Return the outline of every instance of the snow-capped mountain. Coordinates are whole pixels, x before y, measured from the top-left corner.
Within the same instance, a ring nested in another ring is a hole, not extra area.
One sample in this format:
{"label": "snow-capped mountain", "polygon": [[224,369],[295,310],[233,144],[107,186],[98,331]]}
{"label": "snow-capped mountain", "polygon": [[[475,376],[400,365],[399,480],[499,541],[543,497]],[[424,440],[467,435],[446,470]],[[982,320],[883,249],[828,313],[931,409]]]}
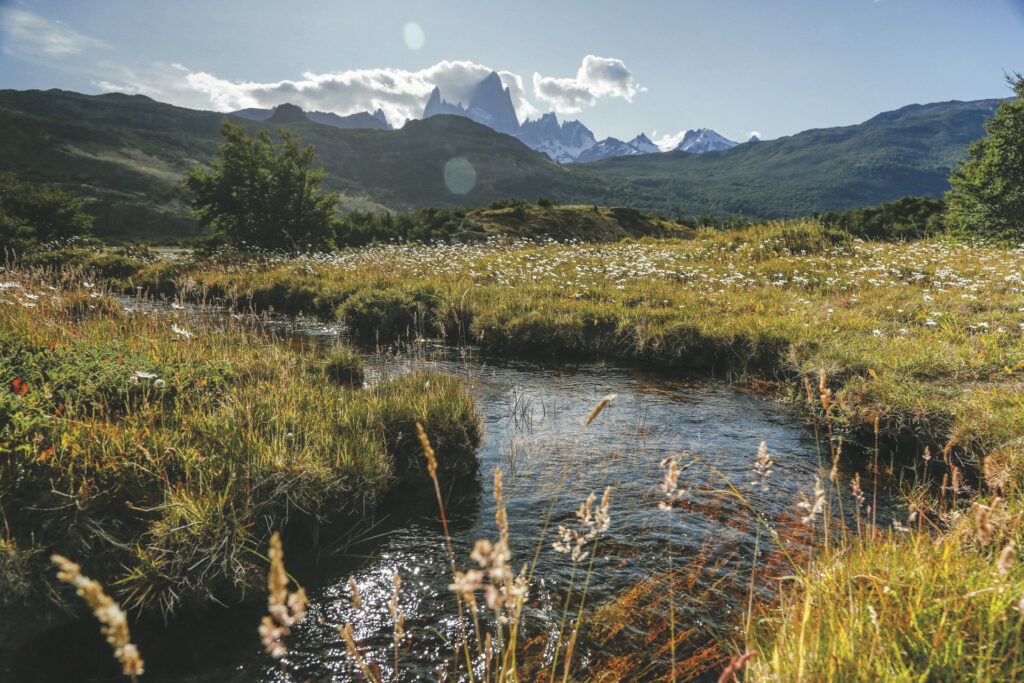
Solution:
{"label": "snow-capped mountain", "polygon": [[521,125],[517,137],[525,144],[532,149],[543,152],[556,161],[563,163],[575,161],[580,155],[593,148],[597,143],[595,136],[585,125],[578,121],[569,121],[559,124],[557,117],[554,113],[549,113],[536,120],[528,120]]}
{"label": "snow-capped mountain", "polygon": [[610,157],[634,155],[638,153],[635,147],[628,143],[613,137],[609,137],[599,142],[576,157],[573,161],[580,163],[595,161]]}
{"label": "snow-capped mountain", "polygon": [[578,156],[575,161],[579,163],[589,162],[617,156],[631,156],[658,152],[662,151],[642,132],[631,140],[627,142],[611,137],[604,139]]}
{"label": "snow-capped mountain", "polygon": [[635,148],[638,153],[644,154],[651,153],[656,153],[661,151],[643,132],[628,142],[628,144]]}
{"label": "snow-capped mountain", "polygon": [[730,149],[739,144],[720,135],[711,129],[702,128],[686,131],[682,139],[674,149],[691,153],[700,153]]}
{"label": "snow-capped mountain", "polygon": [[624,142],[616,137],[607,137],[602,140],[577,157],[575,161],[581,164],[591,161],[598,161],[612,157],[634,157],[638,155],[648,155],[660,151],[654,143],[643,133],[641,133],[628,142]]}
{"label": "snow-capped mountain", "polygon": [[593,133],[579,121],[560,122],[554,113],[545,114],[538,119],[519,123],[509,89],[504,88],[497,73],[492,72],[471,91],[468,104],[447,101],[437,87],[432,91],[424,110],[423,118],[441,114],[464,116],[498,131],[518,138],[530,148],[544,153],[557,162],[591,161],[612,156],[653,152],[659,149],[642,133],[628,143],[611,137],[599,143]]}
{"label": "snow-capped mountain", "polygon": [[516,135],[520,127],[509,89],[503,87],[497,72],[492,72],[476,85],[471,94],[468,106],[443,100],[439,87],[434,88],[424,109],[423,118],[441,114],[457,115],[466,117],[500,132],[511,135]]}

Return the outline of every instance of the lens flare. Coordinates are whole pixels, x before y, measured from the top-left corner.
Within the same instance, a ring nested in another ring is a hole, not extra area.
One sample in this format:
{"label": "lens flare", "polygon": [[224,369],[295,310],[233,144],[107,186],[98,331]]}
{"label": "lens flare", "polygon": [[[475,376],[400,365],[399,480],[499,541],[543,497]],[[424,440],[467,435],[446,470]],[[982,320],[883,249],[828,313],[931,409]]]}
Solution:
{"label": "lens flare", "polygon": [[463,195],[472,191],[475,186],[477,178],[475,169],[471,163],[464,157],[455,157],[446,163],[444,169],[444,182],[448,190],[454,194]]}
{"label": "lens flare", "polygon": [[404,25],[403,32],[403,38],[408,48],[414,50],[419,50],[424,46],[425,40],[425,35],[424,31],[420,25],[414,22],[409,22]]}

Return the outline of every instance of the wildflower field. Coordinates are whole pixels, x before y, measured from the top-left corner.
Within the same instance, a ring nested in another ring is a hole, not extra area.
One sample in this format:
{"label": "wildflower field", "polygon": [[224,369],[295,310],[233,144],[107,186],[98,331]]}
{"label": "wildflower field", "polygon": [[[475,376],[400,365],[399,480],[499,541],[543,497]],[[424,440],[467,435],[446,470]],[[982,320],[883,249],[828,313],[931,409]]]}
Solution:
{"label": "wildflower field", "polygon": [[[66,528],[69,515],[100,514],[120,490],[140,512],[132,522],[103,533],[155,538],[128,561],[120,544],[109,551],[132,570],[117,576],[135,602],[173,602],[181,592],[161,563],[186,567],[211,552],[210,567],[242,561],[224,537],[264,546],[272,530],[260,508],[295,495],[315,508],[340,489],[380,495],[395,457],[419,457],[421,443],[388,441],[390,424],[422,421],[438,454],[471,451],[476,433],[470,408],[455,382],[414,377],[370,390],[337,385],[318,359],[261,342],[237,330],[193,334],[158,316],[138,316],[113,303],[97,316],[91,291],[80,284],[57,283],[70,260],[113,291],[224,305],[235,311],[315,315],[345,323],[354,339],[372,344],[435,337],[505,355],[597,359],[650,366],[669,374],[711,374],[805,407],[808,423],[831,447],[821,477],[793,507],[817,540],[818,552],[783,563],[757,580],[776,584],[777,601],[752,605],[738,620],[739,638],[720,646],[736,657],[722,676],[761,680],[1014,680],[1024,675],[1018,652],[1024,614],[1024,572],[1015,560],[1024,505],[1018,482],[1024,462],[1024,250],[936,238],[904,243],[865,242],[807,221],[767,224],[734,231],[700,230],[693,239],[648,239],[605,244],[496,240],[475,244],[393,244],[288,258],[265,254],[118,263],[116,269],[70,253],[54,253],[8,271],[0,298],[5,370],[5,409],[19,414],[1,446],[18,454],[18,471],[48,470],[32,480],[61,482],[43,495],[78,501],[28,516],[10,495],[26,496],[24,485],[2,492],[8,529]],[[880,476],[903,487],[905,515],[883,520],[873,508],[872,489]],[[6,540],[1,589],[20,586],[13,568],[31,560],[31,542]],[[69,392],[55,380],[69,363],[87,365],[96,387]],[[228,530],[202,523],[209,508],[234,509],[238,486],[250,494]],[[838,469],[854,473],[855,524],[840,506]],[[300,460],[288,459],[294,421],[316,425]],[[687,514],[672,499],[682,459],[667,464],[665,514]],[[232,463],[242,456],[260,464],[260,481],[236,480]],[[772,461],[762,452],[750,468],[764,483]],[[504,573],[497,578],[518,601],[527,589]],[[753,511],[748,523],[765,526],[765,544],[782,540]],[[676,638],[675,623],[650,627],[653,637]],[[756,493],[726,480],[721,487],[742,500]],[[482,583],[454,580],[469,601]],[[386,402],[391,418],[370,421]],[[326,414],[323,405],[345,405],[340,415]],[[676,585],[671,565],[663,582]],[[62,404],[66,421],[53,420]]]}

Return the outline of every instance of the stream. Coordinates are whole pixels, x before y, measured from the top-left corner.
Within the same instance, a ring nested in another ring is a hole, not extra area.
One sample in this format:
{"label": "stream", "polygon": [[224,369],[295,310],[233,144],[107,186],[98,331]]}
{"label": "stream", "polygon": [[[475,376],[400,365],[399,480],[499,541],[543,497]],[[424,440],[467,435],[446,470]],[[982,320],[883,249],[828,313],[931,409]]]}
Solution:
{"label": "stream", "polygon": [[[571,556],[553,551],[557,525],[576,526],[575,511],[588,495],[611,487],[610,527],[598,540],[586,596],[585,623],[597,609],[602,628],[583,628],[573,658],[581,677],[625,653],[648,652],[650,660],[666,664],[668,631],[656,643],[645,642],[652,618],[667,626],[666,582],[671,565],[674,575],[672,598],[677,630],[696,631],[691,650],[712,641],[741,642],[736,627],[746,609],[756,548],[755,595],[769,599],[790,565],[750,509],[766,519],[794,556],[811,540],[796,503],[812,493],[820,458],[828,460],[827,443],[818,444],[795,408],[752,395],[717,380],[677,381],[649,371],[580,363],[542,363],[497,359],[425,342],[412,351],[366,354],[370,381],[423,368],[455,375],[469,386],[484,427],[477,484],[447,515],[458,568],[470,568],[469,554],[477,538],[497,539],[492,479],[495,468],[502,469],[514,569],[538,557],[524,615],[523,637],[535,662],[550,662],[570,581],[573,617],[586,579],[586,561],[574,571]],[[143,680],[176,682],[358,680],[336,627],[351,621],[363,657],[376,663],[384,680],[437,680],[437,664],[451,660],[459,629],[446,541],[435,501],[372,531],[378,536],[305,585],[310,602],[308,617],[286,638],[290,653],[283,665],[262,653],[256,628],[265,609],[264,602],[212,611],[201,620],[136,633],[148,670]],[[36,638],[15,655],[10,680],[122,681],[93,622],[67,625]],[[663,458],[691,450],[701,458],[679,475],[679,487],[686,492],[672,512],[660,510]],[[283,344],[336,344],[340,330],[301,320],[275,326]],[[393,621],[389,611],[395,572],[402,576],[398,602],[405,616],[405,635],[399,649],[399,675],[394,679]],[[752,468],[763,440],[775,465],[762,483]],[[588,427],[583,423],[597,403],[608,394],[617,395]],[[357,584],[363,607],[353,609],[348,577]],[[847,481],[840,480],[846,511],[853,509]],[[746,499],[750,507],[729,491],[727,479]],[[890,501],[878,499],[880,522]]]}

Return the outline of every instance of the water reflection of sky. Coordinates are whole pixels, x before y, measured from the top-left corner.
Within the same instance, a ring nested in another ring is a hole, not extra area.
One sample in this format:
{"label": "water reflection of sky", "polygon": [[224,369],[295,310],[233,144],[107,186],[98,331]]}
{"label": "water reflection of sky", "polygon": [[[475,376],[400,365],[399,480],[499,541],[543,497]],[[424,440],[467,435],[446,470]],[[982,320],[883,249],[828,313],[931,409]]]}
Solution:
{"label": "water reflection of sky", "polygon": [[[718,382],[683,383],[660,380],[648,374],[593,366],[543,367],[528,363],[501,363],[434,359],[425,362],[437,370],[463,376],[471,386],[484,424],[484,442],[480,450],[482,496],[450,514],[456,558],[462,567],[469,566],[468,554],[476,538],[495,538],[492,472],[496,466],[503,469],[514,567],[531,560],[551,510],[550,526],[574,523],[574,510],[591,493],[612,486],[612,524],[599,546],[587,602],[598,606],[654,572],[665,571],[670,546],[678,567],[705,553],[727,560],[722,567],[708,566],[698,580],[708,589],[727,574],[748,572],[757,526],[741,503],[723,492],[725,482],[708,468],[695,463],[680,476],[680,487],[691,489],[680,508],[670,515],[658,509],[662,459],[689,449],[714,466],[746,494],[752,492],[753,464],[760,442],[765,440],[776,463],[767,490],[757,489],[750,503],[769,519],[793,515],[800,492],[810,493],[818,463],[814,441],[796,414],[782,406],[747,395]],[[348,663],[334,627],[351,621],[361,645],[390,678],[392,621],[386,606],[391,597],[393,571],[403,576],[401,604],[406,616],[407,635],[400,656],[404,679],[432,676],[432,666],[452,655],[444,640],[458,636],[454,601],[447,588],[451,575],[438,517],[432,513],[391,534],[370,561],[353,573],[364,603],[358,613],[352,608],[346,575],[313,591],[314,615],[292,638],[298,677],[348,676]],[[541,548],[529,603],[527,634],[540,634],[557,630],[557,605],[570,581],[571,561],[550,549],[551,531]],[[724,629],[724,610],[741,598],[724,591],[713,607],[678,595],[677,611],[682,621]],[[404,358],[378,366],[383,375],[422,365],[423,359]],[[582,426],[587,415],[603,396],[611,393],[618,395],[589,427]],[[268,665],[264,674],[272,680],[279,672]]]}

